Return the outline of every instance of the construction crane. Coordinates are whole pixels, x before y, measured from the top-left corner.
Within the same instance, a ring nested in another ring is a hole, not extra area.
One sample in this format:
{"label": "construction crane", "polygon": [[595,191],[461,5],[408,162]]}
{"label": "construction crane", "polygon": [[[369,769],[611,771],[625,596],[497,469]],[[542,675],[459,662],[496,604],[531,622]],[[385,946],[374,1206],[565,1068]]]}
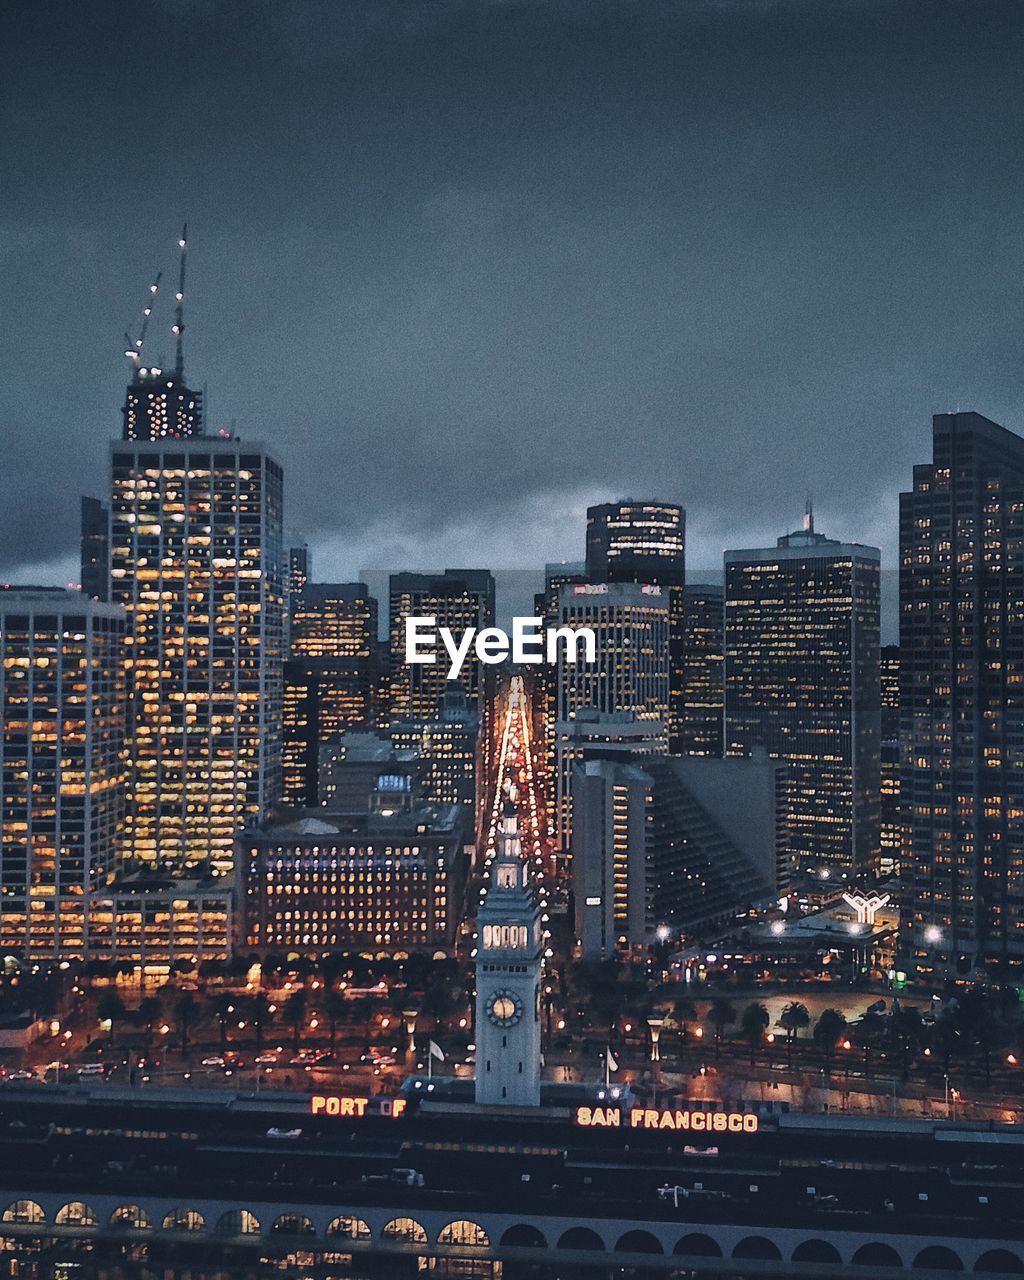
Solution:
{"label": "construction crane", "polygon": [[159,288],[163,272],[159,272],[150,286],[139,337],[133,341],[126,331],[125,336],[125,355],[133,364],[137,371],[140,362],[141,354],[147,331],[149,319],[152,313],[152,305]]}
{"label": "construction crane", "polygon": [[183,309],[187,242],[187,224],[184,224],[179,242],[180,256],[179,281],[176,296],[175,318],[171,330],[176,339],[175,377],[182,382],[184,377],[183,338],[184,326]]}

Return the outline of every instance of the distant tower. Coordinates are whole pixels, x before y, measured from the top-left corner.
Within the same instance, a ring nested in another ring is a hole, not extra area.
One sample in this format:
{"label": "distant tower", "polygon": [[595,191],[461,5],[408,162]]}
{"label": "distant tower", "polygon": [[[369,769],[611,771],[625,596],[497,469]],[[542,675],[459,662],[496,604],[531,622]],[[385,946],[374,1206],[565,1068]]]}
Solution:
{"label": "distant tower", "polygon": [[476,964],[476,1103],[484,1105],[538,1106],[540,1102],[540,1067],[541,1049],[540,988],[542,955],[540,911],[529,884],[529,865],[522,855],[515,806],[506,802],[498,851],[493,862],[488,893],[477,917],[478,949]]}

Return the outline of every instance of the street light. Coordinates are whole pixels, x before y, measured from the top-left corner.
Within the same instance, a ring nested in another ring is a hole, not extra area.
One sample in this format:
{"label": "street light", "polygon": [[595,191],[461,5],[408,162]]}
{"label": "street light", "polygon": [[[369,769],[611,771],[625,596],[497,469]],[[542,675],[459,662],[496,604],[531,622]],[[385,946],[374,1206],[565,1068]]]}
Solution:
{"label": "street light", "polygon": [[406,1032],[408,1039],[407,1050],[411,1055],[415,1050],[415,1039],[416,1025],[418,1014],[418,1009],[411,1007],[402,1010],[402,1018],[404,1022]]}

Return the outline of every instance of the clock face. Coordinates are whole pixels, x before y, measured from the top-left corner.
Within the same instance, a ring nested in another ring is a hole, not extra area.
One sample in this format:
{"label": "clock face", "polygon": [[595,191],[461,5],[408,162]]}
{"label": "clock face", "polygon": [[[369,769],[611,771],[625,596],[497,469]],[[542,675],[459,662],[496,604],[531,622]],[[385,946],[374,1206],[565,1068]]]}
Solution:
{"label": "clock face", "polygon": [[495,993],[487,1003],[486,1010],[488,1018],[494,1025],[502,1027],[510,1027],[519,1021],[523,1013],[523,1006],[521,1000],[514,993],[504,990]]}

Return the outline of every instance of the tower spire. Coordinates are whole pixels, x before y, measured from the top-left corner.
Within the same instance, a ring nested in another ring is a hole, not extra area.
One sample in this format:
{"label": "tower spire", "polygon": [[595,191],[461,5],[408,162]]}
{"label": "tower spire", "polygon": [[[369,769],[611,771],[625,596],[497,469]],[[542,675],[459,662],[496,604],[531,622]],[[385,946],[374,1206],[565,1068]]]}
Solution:
{"label": "tower spire", "polygon": [[813,502],[812,495],[808,492],[805,503],[805,511],[803,523],[803,530],[809,533],[814,533]]}
{"label": "tower spire", "polygon": [[184,328],[183,308],[187,243],[187,223],[183,225],[181,236],[179,240],[180,260],[178,288],[176,294],[175,318],[172,327],[172,332],[176,337],[175,377],[180,382],[184,380],[183,336]]}

